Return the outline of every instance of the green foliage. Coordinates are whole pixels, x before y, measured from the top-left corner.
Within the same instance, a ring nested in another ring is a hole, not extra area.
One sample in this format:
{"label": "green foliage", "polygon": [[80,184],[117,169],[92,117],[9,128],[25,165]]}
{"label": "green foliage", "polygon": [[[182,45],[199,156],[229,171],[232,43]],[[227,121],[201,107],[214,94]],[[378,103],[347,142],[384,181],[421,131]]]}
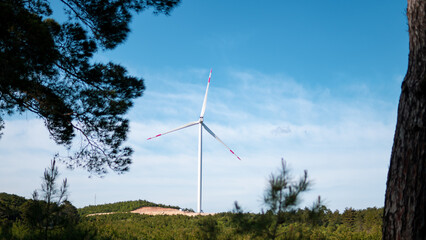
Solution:
{"label": "green foliage", "polygon": [[[77,210],[70,202],[61,200],[66,196],[66,186],[57,189],[55,182],[58,173],[53,160],[51,167],[46,169],[44,178],[42,200],[33,199],[29,200],[15,195],[0,193],[0,240],[7,239],[62,239],[66,240],[81,239],[92,239],[96,240],[113,239],[316,239],[333,240],[342,239],[377,240],[381,239],[381,233],[383,209],[371,208],[360,210],[348,208],[341,214],[337,210],[333,212],[322,205],[320,197],[310,208],[296,209],[299,194],[307,189],[308,183],[306,171],[303,177],[296,183],[289,177],[283,161],[281,171],[276,175],[271,175],[268,188],[265,194],[265,202],[268,210],[257,214],[244,212],[236,202],[233,212],[222,213],[204,216],[168,215],[143,215],[129,212],[138,208],[152,206],[178,208],[154,203],[143,200],[121,202],[87,207]],[[95,213],[108,213],[113,214],[101,215],[88,215]]]}
{"label": "green foliage", "polygon": [[[51,166],[44,170],[43,181],[41,185],[41,196],[47,204],[54,202],[58,205],[61,205],[63,201],[65,201],[67,197],[67,192],[68,186],[66,178],[64,179],[60,188],[57,188],[57,177],[59,176],[59,172],[54,158],[51,162]],[[36,199],[39,197],[39,193],[36,191],[33,192],[33,198]]]}
{"label": "green foliage", "polygon": [[[51,18],[52,11],[49,0],[28,1],[20,0],[0,0],[0,130],[4,128],[3,116],[30,111],[43,120],[54,142],[69,148],[71,155],[61,158],[71,167],[83,167],[92,173],[105,174],[108,168],[119,173],[127,171],[131,160],[132,149],[121,145],[126,139],[129,128],[129,121],[123,117],[133,104],[134,99],[141,96],[144,90],[143,79],[129,76],[125,67],[112,63],[96,63],[91,60],[95,52],[101,49],[112,49],[125,40],[130,30],[129,25],[132,15],[152,7],[155,13],[168,14],[181,0],[124,0],[120,1],[110,0],[61,0],[68,19],[61,23]],[[83,139],[78,144],[73,143],[73,139]]]}
{"label": "green foliage", "polygon": [[20,213],[20,206],[22,206],[27,200],[24,198],[16,195],[4,193],[5,192],[1,193],[0,194],[0,219],[15,220],[19,217]]}
{"label": "green foliage", "polygon": [[90,214],[99,213],[109,213],[114,212],[121,213],[125,213],[144,207],[163,207],[167,208],[180,209],[179,207],[153,203],[145,200],[138,200],[134,201],[126,201],[107,204],[97,205],[90,205],[83,208],[78,209],[79,214],[83,216]]}
{"label": "green foliage", "polygon": [[264,196],[264,203],[267,207],[268,211],[272,211],[272,213],[278,215],[282,212],[288,211],[297,206],[297,205],[300,200],[299,196],[302,192],[307,191],[310,184],[307,178],[307,172],[305,169],[303,177],[297,182],[292,179],[286,166],[286,162],[282,158],[281,168],[277,174],[271,174],[268,183]]}
{"label": "green foliage", "polygon": [[[380,239],[381,235],[381,217],[383,209],[370,209],[358,211],[351,208],[347,209],[341,214],[337,211],[333,212],[325,207],[321,202],[320,196],[313,204],[311,208],[295,209],[300,199],[300,194],[307,190],[310,184],[305,170],[304,174],[298,181],[294,181],[290,176],[284,160],[282,160],[282,166],[279,172],[270,176],[267,187],[264,194],[264,203],[267,208],[266,211],[259,214],[244,213],[239,205],[235,202],[235,207],[232,215],[230,215],[230,226],[236,235],[249,239]],[[217,236],[217,229],[214,229],[215,236]]]}
{"label": "green foliage", "polygon": [[[43,176],[43,181],[41,185],[41,193],[42,201],[38,201],[38,197],[39,195],[36,189],[33,194],[34,201],[27,202],[23,215],[31,227],[38,229],[44,228],[44,238],[47,239],[53,228],[65,226],[75,225],[76,222],[73,220],[77,214],[77,210],[66,200],[68,187],[67,183],[67,179],[64,179],[60,188],[58,188],[56,183],[59,172],[55,160],[51,160],[51,166],[46,169]],[[74,212],[72,208],[76,210]]]}
{"label": "green foliage", "polygon": [[[65,200],[62,205],[59,218],[65,220],[50,230],[49,239],[140,239],[268,239],[263,231],[267,226],[269,213],[245,213],[240,209],[233,212],[223,213],[207,216],[198,216],[192,217],[180,215],[170,216],[155,216],[126,213],[120,213],[107,215],[85,216],[77,215],[77,209]],[[319,217],[316,222],[309,221],[310,208],[298,209],[288,212],[284,212],[282,216],[286,221],[278,226],[277,230],[280,234],[275,239],[323,239],[327,240],[358,239],[381,240],[381,232],[383,208],[368,208],[363,210],[347,209],[342,213],[322,207],[317,212]],[[30,206],[46,203],[42,201],[29,200],[15,195],[0,193],[1,209],[15,209],[18,213],[14,215],[8,215],[0,211],[0,240],[7,239],[39,239],[43,237],[42,233],[29,220]],[[132,209],[130,206],[141,204],[159,205],[140,200],[116,203],[115,208]],[[348,211],[353,215],[350,219],[355,219],[350,226],[344,220]],[[81,213],[88,210],[84,208],[78,210]]]}
{"label": "green foliage", "polygon": [[40,236],[39,234],[34,232],[29,226],[21,221],[17,221],[13,223],[11,230],[11,236],[15,239],[35,239]]}
{"label": "green foliage", "polygon": [[[309,183],[306,170],[298,181],[294,181],[290,176],[284,160],[282,163],[282,167],[277,174],[271,174],[264,196],[264,201],[267,211],[258,214],[245,213],[236,201],[233,212],[223,213],[206,216],[152,216],[127,213],[130,211],[145,206],[155,206],[156,204],[141,200],[86,207],[78,211],[84,216],[80,225],[91,234],[92,239],[328,239],[332,240],[343,239],[381,239],[381,217],[384,209],[370,208],[358,211],[351,208],[347,209],[341,214],[337,211],[333,212],[325,207],[321,202],[320,196],[313,204],[311,208],[298,209],[296,207],[300,199],[300,194],[308,189]],[[86,215],[90,213],[101,213],[103,212],[118,212],[110,215]]]}
{"label": "green foliage", "polygon": [[[294,181],[291,177],[284,161],[282,158],[281,164],[281,168],[277,174],[271,174],[264,195],[264,203],[267,208],[266,213],[262,213],[262,216],[255,221],[243,218],[241,209],[236,202],[234,212],[238,213],[234,216],[234,222],[243,226],[247,230],[258,236],[269,239],[275,239],[284,233],[280,231],[280,225],[288,221],[290,216],[289,213],[294,211],[300,200],[300,194],[308,190],[310,184],[306,170],[304,171],[304,175],[298,181]],[[309,218],[315,225],[319,222],[321,204],[320,197],[318,197],[318,201],[313,206],[312,210],[308,214]]]}
{"label": "green foliage", "polygon": [[47,202],[42,200],[27,199],[15,195],[4,193],[0,193],[0,240],[7,239],[46,239],[44,228],[45,227],[46,219],[49,219],[49,232],[48,239],[82,239],[90,233],[83,229],[78,224],[80,220],[77,209],[68,201],[63,201],[59,206],[55,202],[50,205],[50,216],[46,216]]}
{"label": "green foliage", "polygon": [[[87,234],[92,234],[92,239],[270,239],[261,230],[265,227],[261,223],[265,221],[265,214],[227,212],[208,216],[197,216],[193,217],[178,215],[173,216],[159,215],[153,216],[128,213],[122,213],[84,217],[79,224]],[[330,240],[353,239],[361,239],[377,240],[381,239],[381,221],[375,221],[380,219],[384,209],[369,208],[364,210],[353,210],[356,216],[372,216],[373,222],[367,222],[371,218],[362,217],[360,221],[355,224],[353,230],[342,223],[337,223],[342,216],[338,211],[333,212],[327,208],[323,208],[320,223],[304,222],[307,213],[307,209],[298,209],[293,212],[286,212],[285,217],[290,220],[283,224],[279,225],[277,230],[280,234],[275,239],[321,239]],[[238,214],[247,221],[242,222],[248,225],[244,226],[235,222],[234,219],[239,219]],[[361,226],[369,226],[367,229]]]}
{"label": "green foliage", "polygon": [[197,222],[199,232],[197,235],[199,239],[217,239],[220,230],[218,224],[219,226],[217,219],[211,216],[206,216],[202,218]]}
{"label": "green foliage", "polygon": [[58,189],[56,182],[59,175],[58,169],[55,165],[55,160],[53,160],[50,167],[45,170],[42,184],[41,185],[41,195],[42,200],[38,200],[39,195],[37,190],[33,194],[33,199],[28,200],[19,196],[2,193],[0,195],[0,239],[80,239],[73,237],[73,232],[81,233],[77,226],[80,218],[77,210],[70,202],[66,200],[67,194],[67,183],[66,178],[63,182],[62,186]]}
{"label": "green foliage", "polygon": [[119,214],[101,215],[87,217],[80,223],[85,226],[85,228],[89,230],[91,229],[96,235],[94,239],[199,239],[200,234],[197,228],[198,217],[177,216],[154,216],[126,213],[117,213]]}

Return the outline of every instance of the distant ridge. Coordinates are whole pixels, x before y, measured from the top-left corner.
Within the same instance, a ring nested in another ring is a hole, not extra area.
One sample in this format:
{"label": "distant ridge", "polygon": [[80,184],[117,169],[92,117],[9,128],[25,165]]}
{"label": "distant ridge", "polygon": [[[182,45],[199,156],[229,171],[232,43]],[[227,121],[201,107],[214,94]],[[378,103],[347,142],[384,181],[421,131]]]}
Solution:
{"label": "distant ridge", "polygon": [[[79,214],[83,216],[91,214],[97,215],[95,214],[117,213],[122,213],[131,212],[138,209],[145,207],[159,207],[163,208],[179,210],[181,207],[161,204],[158,204],[144,200],[136,200],[132,201],[127,201],[112,203],[96,205],[91,205],[78,209]],[[193,210],[188,210],[191,211]]]}
{"label": "distant ridge", "polygon": [[[215,214],[209,213],[197,213],[193,211],[187,211],[179,209],[174,208],[162,207],[144,207],[125,213],[130,213],[146,215],[175,215],[196,216],[202,216],[213,215]],[[86,217],[103,215],[118,214],[123,214],[123,212],[107,212],[103,213],[94,213],[85,215]]]}
{"label": "distant ridge", "polygon": [[131,213],[145,214],[148,215],[177,215],[196,216],[202,215],[204,216],[209,215],[213,215],[215,214],[207,213],[196,213],[192,211],[187,211],[170,208],[156,207],[144,207],[131,211]]}

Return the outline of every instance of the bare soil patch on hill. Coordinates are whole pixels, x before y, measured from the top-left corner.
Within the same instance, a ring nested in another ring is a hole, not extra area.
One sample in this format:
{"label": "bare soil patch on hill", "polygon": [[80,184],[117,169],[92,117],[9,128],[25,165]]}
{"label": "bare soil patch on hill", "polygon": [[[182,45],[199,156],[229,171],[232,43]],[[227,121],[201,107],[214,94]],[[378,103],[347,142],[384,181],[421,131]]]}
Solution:
{"label": "bare soil patch on hill", "polygon": [[155,207],[143,207],[130,212],[133,213],[143,214],[152,215],[184,215],[189,216],[208,215],[213,215],[209,213],[201,213],[189,212],[171,208]]}
{"label": "bare soil patch on hill", "polygon": [[[131,213],[143,214],[150,215],[177,215],[196,216],[200,215],[204,216],[209,215],[215,215],[211,213],[198,213],[186,211],[184,211],[177,209],[172,208],[156,207],[143,207],[138,209],[131,211]],[[86,216],[106,215],[118,213],[119,212],[111,212],[109,213],[99,213],[89,214]]]}

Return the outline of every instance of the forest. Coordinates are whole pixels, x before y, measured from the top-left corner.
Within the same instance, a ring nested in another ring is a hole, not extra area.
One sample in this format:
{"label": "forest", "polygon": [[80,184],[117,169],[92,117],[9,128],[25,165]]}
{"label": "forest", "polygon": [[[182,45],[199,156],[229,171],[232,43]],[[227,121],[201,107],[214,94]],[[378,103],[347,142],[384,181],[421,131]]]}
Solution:
{"label": "forest", "polygon": [[[243,213],[236,207],[232,211],[206,216],[197,216],[193,217],[180,215],[167,216],[163,215],[152,216],[125,212],[146,206],[166,206],[141,200],[91,206],[77,209],[70,203],[66,201],[54,212],[48,230],[47,239],[203,239],[270,239],[268,233],[273,225],[274,214],[270,211],[258,213]],[[337,210],[333,211],[323,206],[315,212],[308,208],[299,209],[282,213],[281,219],[275,239],[381,239],[381,235],[383,208],[370,208],[359,210],[347,208],[341,213]],[[44,201],[37,201],[6,193],[0,193],[0,239],[44,239],[42,222],[45,215],[39,210]],[[107,211],[118,213],[106,215],[86,216],[92,213],[109,212]]]}
{"label": "forest", "polygon": [[108,204],[95,205],[91,205],[78,209],[79,214],[84,216],[85,215],[99,213],[113,213],[111,212],[124,213],[129,212],[142,207],[163,207],[167,208],[180,209],[179,207],[175,206],[166,205],[153,203],[145,200],[139,200],[135,201],[129,201],[119,202]]}
{"label": "forest", "polygon": [[[78,239],[204,239],[381,239],[383,208],[369,208],[361,210],[346,208],[342,213],[328,209],[322,202],[320,195],[311,207],[298,208],[301,194],[310,189],[311,182],[308,178],[307,170],[296,182],[290,174],[286,162],[282,159],[281,169],[277,172],[270,175],[268,183],[264,193],[264,208],[260,213],[244,212],[237,201],[231,211],[206,215],[150,215],[130,212],[143,207],[158,207],[180,209],[179,206],[168,206],[143,200],[117,202],[115,203],[88,206],[78,209],[67,200],[68,192],[68,181],[64,179],[61,186],[56,185],[59,174],[55,159],[51,162],[51,166],[45,169],[44,176],[40,190],[35,190],[31,199],[8,193],[0,193],[0,240],[13,239],[63,239],[67,240]],[[185,211],[192,211],[189,209],[181,209]]]}

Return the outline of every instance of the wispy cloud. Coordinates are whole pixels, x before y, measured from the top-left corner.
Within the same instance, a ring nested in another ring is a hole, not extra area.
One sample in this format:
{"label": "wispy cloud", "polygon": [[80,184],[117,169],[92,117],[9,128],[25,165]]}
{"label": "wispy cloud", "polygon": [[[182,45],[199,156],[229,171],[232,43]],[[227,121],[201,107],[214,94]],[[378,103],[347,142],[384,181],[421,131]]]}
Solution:
{"label": "wispy cloud", "polygon": [[[287,160],[295,176],[307,169],[315,184],[312,191],[305,196],[306,204],[310,204],[318,194],[327,199],[330,208],[379,206],[383,203],[386,175],[394,128],[395,109],[382,104],[380,96],[371,97],[367,102],[361,98],[344,99],[331,95],[326,86],[319,87],[305,86],[285,74],[269,74],[254,71],[230,70],[213,74],[208,99],[205,122],[222,140],[239,154],[243,161],[239,161],[219,143],[204,132],[204,211],[226,211],[231,209],[233,201],[238,200],[247,210],[258,211],[261,206],[260,202],[267,176],[279,166],[282,156]],[[131,128],[128,143],[135,149],[134,162],[129,173],[119,176],[112,174],[103,179],[86,178],[87,174],[81,170],[70,171],[63,170],[64,177],[68,177],[71,185],[72,199],[77,206],[92,204],[95,193],[98,199],[98,203],[136,199],[145,199],[185,207],[195,208],[196,196],[198,128],[193,127],[149,141],[146,138],[198,119],[204,94],[209,69],[190,69],[185,71],[170,70],[146,74],[147,88],[144,96],[136,102],[130,114]],[[30,194],[35,186],[24,183],[37,181],[57,148],[49,138],[41,121],[35,120],[26,121],[10,120],[7,124],[5,133],[0,145],[1,156],[0,161],[6,164],[0,175],[0,190]],[[368,93],[368,86],[361,86]],[[25,165],[25,173],[20,172]]]}
{"label": "wispy cloud", "polygon": [[[224,168],[230,168],[229,175],[215,176],[215,182],[223,178],[246,179],[246,184],[254,187],[248,188],[235,185],[235,189],[246,189],[245,194],[250,194],[253,201],[249,205],[251,209],[258,209],[258,197],[262,192],[264,179],[278,164],[282,156],[299,172],[304,169],[310,170],[313,179],[329,179],[324,181],[316,180],[315,192],[327,198],[328,191],[333,198],[329,199],[333,207],[342,209],[347,206],[381,205],[384,190],[386,177],[385,177],[394,128],[394,123],[387,118],[395,114],[386,107],[375,103],[373,98],[365,102],[360,99],[347,100],[343,101],[327,94],[327,89],[309,89],[299,84],[291,78],[280,75],[270,75],[248,71],[231,71],[226,73],[227,83],[213,77],[209,97],[208,108],[206,114],[206,122],[210,127],[217,134],[244,159],[236,165],[219,144],[205,135],[204,157],[209,161],[224,163],[205,170],[214,172]],[[197,129],[189,129],[184,132],[162,137],[149,145],[143,144],[147,148],[155,149],[152,155],[168,156],[167,152],[181,152],[193,159],[192,165],[195,165],[196,155]],[[148,123],[137,122],[150,133],[154,133],[154,129],[165,130],[177,127],[180,118],[197,119],[199,104],[189,104],[183,95],[181,99],[173,95],[173,103],[183,108],[181,116],[175,115],[161,119],[154,119]],[[338,186],[343,182],[348,183],[346,187],[361,195],[361,189],[371,189],[371,197],[375,201],[364,204],[347,199],[346,203],[333,199],[338,197]],[[359,185],[358,176],[368,177],[369,181]],[[195,88],[202,89],[202,80]],[[330,180],[330,172],[334,172],[334,177]],[[375,174],[371,174],[371,169],[377,170]],[[223,187],[233,185],[224,183]],[[337,187],[334,192],[330,186]],[[201,102],[202,95],[197,100]],[[378,97],[377,102],[383,101]],[[239,200],[236,194],[234,199]],[[186,116],[191,112],[191,117]]]}

